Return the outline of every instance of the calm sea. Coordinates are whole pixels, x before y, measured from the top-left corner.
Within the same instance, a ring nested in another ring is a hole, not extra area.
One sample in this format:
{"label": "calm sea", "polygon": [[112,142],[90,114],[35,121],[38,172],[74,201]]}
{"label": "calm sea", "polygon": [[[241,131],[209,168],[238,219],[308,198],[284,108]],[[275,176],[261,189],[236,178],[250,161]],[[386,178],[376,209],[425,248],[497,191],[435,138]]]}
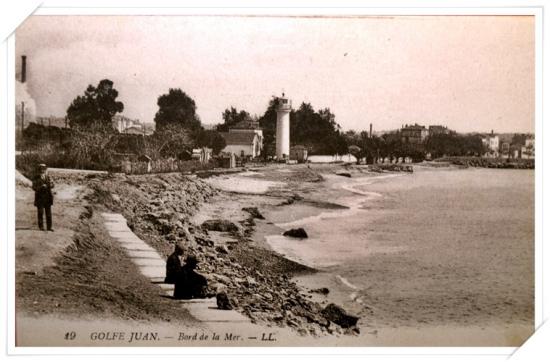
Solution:
{"label": "calm sea", "polygon": [[329,177],[327,181],[332,201],[349,206],[349,210],[329,210],[317,215],[294,220],[280,218],[278,225],[284,229],[291,227],[305,227],[310,238],[298,241],[279,236],[268,236],[268,241],[274,249],[290,257],[318,268],[339,280],[350,291],[353,301],[375,308],[380,318],[398,315],[401,322],[448,322],[467,323],[488,320],[504,322],[530,322],[533,316],[534,263],[534,174],[532,170],[464,169],[437,169],[417,167],[414,174],[386,175],[373,178],[353,178],[342,181],[341,177]]}

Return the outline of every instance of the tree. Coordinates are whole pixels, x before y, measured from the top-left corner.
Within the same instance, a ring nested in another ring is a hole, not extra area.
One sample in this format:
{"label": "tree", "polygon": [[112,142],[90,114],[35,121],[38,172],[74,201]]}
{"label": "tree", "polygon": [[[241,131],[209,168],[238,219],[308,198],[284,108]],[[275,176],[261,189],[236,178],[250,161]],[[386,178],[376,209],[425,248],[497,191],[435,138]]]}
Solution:
{"label": "tree", "polygon": [[350,145],[348,148],[348,153],[352,154],[356,159],[356,163],[359,164],[362,157],[363,151],[359,146],[355,145]]}
{"label": "tree", "polygon": [[146,148],[147,152],[150,152],[149,156],[155,158],[165,158],[170,157],[184,159],[191,154],[194,143],[192,131],[177,124],[167,124],[160,129],[156,129],[153,135],[148,137],[146,144]]}
{"label": "tree", "polygon": [[225,123],[217,125],[216,129],[220,132],[228,132],[231,127],[241,122],[252,121],[252,118],[249,113],[243,110],[239,111],[233,107],[228,108],[222,113],[222,117]]}
{"label": "tree", "polygon": [[512,142],[510,142],[514,145],[524,145],[527,138],[527,135],[525,134],[514,134],[512,138]]}
{"label": "tree", "polygon": [[45,144],[62,144],[68,140],[70,135],[70,129],[63,129],[53,126],[45,126],[35,123],[30,123],[22,132],[24,149],[38,148]]}
{"label": "tree", "polygon": [[99,123],[100,127],[112,127],[112,118],[115,114],[123,111],[124,107],[123,103],[115,100],[118,96],[118,91],[113,86],[113,82],[108,79],[102,79],[96,87],[89,85],[83,96],[78,96],[72,102],[67,111],[67,115],[71,128],[90,128],[92,124]]}
{"label": "tree", "polygon": [[170,88],[169,93],[159,96],[157,103],[159,107],[154,119],[155,123],[155,131],[161,131],[172,126],[193,131],[199,129],[201,125],[200,120],[196,112],[196,106],[195,101],[179,88]]}
{"label": "tree", "polygon": [[444,156],[468,156],[481,155],[486,152],[486,148],[483,144],[481,136],[477,135],[461,135],[454,133],[448,134],[438,134],[429,136],[426,140],[425,145],[426,151],[431,153],[433,159]]}
{"label": "tree", "polygon": [[270,156],[274,156],[276,148],[275,145],[276,132],[277,112],[277,108],[279,104],[279,99],[276,97],[272,97],[269,102],[266,110],[263,115],[259,119],[259,124],[263,131],[264,142],[263,153],[264,157]]}
{"label": "tree", "polygon": [[70,139],[70,143],[66,149],[68,157],[75,168],[107,169],[114,165],[112,150],[108,146],[116,135],[112,130],[111,125],[107,126],[100,123],[96,123],[86,127],[76,127],[72,132]]}
{"label": "tree", "polygon": [[205,147],[212,148],[214,154],[219,154],[222,149],[226,147],[226,142],[224,138],[220,134],[219,132],[212,130],[199,130],[195,136],[195,142],[198,147]]}

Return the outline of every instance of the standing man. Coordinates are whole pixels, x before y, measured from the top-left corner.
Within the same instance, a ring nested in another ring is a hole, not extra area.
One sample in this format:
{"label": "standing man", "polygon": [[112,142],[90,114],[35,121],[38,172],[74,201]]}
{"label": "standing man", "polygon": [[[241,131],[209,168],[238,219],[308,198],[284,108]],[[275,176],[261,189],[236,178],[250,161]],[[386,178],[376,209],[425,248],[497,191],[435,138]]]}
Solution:
{"label": "standing man", "polygon": [[52,190],[54,185],[47,173],[47,166],[41,163],[38,167],[38,174],[34,181],[32,187],[35,192],[35,198],[34,205],[37,207],[38,223],[40,230],[44,230],[43,225],[43,215],[45,210],[46,218],[46,222],[47,230],[53,232],[52,225],[51,207],[53,203],[53,195]]}

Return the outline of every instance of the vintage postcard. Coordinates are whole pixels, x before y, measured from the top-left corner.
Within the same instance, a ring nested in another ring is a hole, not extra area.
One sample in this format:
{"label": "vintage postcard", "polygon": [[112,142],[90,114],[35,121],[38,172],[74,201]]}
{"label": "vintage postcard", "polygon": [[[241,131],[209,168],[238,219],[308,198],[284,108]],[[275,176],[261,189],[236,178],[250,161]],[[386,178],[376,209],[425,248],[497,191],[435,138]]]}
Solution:
{"label": "vintage postcard", "polygon": [[518,347],[534,333],[535,325],[535,160],[537,156],[535,126],[535,16],[527,14],[395,15],[293,13],[251,14],[238,14],[123,15],[31,15],[15,31],[15,228],[15,344],[19,347],[219,347],[407,347]]}

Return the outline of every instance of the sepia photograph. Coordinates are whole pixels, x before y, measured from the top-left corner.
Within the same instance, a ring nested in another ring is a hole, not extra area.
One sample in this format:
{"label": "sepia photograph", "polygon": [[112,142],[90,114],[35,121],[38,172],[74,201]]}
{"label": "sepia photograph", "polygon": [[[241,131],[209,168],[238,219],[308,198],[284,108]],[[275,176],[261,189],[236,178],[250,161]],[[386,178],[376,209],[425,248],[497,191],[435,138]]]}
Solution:
{"label": "sepia photograph", "polygon": [[15,243],[15,346],[25,347],[519,347],[535,332],[535,152],[535,47],[535,15],[349,15],[341,14],[297,15],[290,10],[283,14],[260,14],[134,15],[31,15],[15,30]]}

